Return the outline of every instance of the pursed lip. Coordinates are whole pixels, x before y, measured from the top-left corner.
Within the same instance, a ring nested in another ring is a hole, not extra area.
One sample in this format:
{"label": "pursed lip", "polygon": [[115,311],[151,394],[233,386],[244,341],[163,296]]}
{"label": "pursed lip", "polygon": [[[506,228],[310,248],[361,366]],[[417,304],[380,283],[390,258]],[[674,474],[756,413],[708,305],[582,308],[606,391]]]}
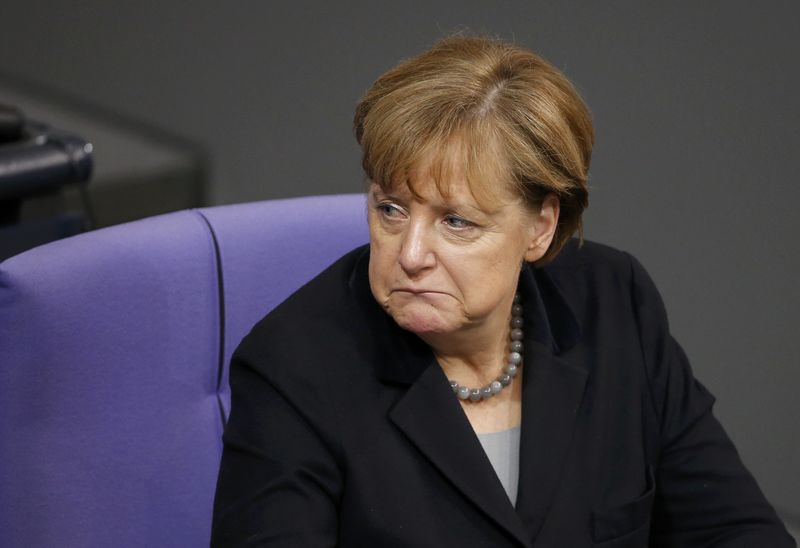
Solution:
{"label": "pursed lip", "polygon": [[444,292],[430,289],[418,288],[395,288],[390,292],[402,292],[409,293],[417,295],[418,294],[433,293],[442,294]]}

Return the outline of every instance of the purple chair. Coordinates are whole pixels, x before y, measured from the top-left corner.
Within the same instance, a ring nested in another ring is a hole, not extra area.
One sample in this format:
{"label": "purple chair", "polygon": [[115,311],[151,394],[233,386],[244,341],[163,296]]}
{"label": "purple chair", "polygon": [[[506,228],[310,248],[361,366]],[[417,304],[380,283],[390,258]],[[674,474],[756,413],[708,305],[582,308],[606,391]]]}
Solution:
{"label": "purple chair", "polygon": [[92,232],[39,247],[0,263],[0,547],[207,547],[224,420],[229,412],[228,365],[231,353],[253,323],[342,254],[368,240],[363,194],[288,199],[183,211]]}

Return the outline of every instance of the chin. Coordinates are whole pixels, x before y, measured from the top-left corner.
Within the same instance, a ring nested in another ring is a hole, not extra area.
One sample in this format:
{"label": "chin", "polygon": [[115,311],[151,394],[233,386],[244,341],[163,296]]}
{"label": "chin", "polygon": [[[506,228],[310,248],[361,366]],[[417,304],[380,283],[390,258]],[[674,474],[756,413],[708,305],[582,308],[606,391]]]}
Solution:
{"label": "chin", "polygon": [[393,310],[390,305],[387,310],[398,325],[402,328],[418,335],[447,333],[453,331],[454,327],[450,322],[444,321],[440,314],[435,311],[427,310]]}

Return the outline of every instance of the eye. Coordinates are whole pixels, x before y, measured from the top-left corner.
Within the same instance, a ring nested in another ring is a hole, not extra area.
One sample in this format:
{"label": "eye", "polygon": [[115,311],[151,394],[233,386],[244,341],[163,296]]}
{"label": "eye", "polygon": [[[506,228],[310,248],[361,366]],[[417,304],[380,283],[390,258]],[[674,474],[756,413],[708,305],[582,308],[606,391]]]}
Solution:
{"label": "eye", "polygon": [[456,215],[447,215],[444,219],[445,224],[454,229],[465,229],[470,228],[475,226],[475,224],[463,218]]}
{"label": "eye", "polygon": [[397,206],[391,203],[381,203],[376,206],[376,208],[381,215],[385,218],[390,219],[395,219],[403,217],[403,211]]}

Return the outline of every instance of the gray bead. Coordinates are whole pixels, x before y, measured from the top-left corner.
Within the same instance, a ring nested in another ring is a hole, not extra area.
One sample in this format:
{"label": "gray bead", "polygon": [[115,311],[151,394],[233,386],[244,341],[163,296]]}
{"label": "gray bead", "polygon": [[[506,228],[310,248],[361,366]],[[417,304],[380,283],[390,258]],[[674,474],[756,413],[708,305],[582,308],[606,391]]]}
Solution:
{"label": "gray bead", "polygon": [[522,317],[523,309],[519,293],[514,295],[514,303],[512,307],[512,317],[510,323],[511,328],[508,361],[503,369],[503,373],[489,384],[479,388],[470,388],[459,384],[455,381],[449,381],[451,389],[461,401],[469,400],[475,402],[488,399],[502,391],[504,387],[509,386],[518,372],[522,362],[523,338],[523,330],[524,322]]}

